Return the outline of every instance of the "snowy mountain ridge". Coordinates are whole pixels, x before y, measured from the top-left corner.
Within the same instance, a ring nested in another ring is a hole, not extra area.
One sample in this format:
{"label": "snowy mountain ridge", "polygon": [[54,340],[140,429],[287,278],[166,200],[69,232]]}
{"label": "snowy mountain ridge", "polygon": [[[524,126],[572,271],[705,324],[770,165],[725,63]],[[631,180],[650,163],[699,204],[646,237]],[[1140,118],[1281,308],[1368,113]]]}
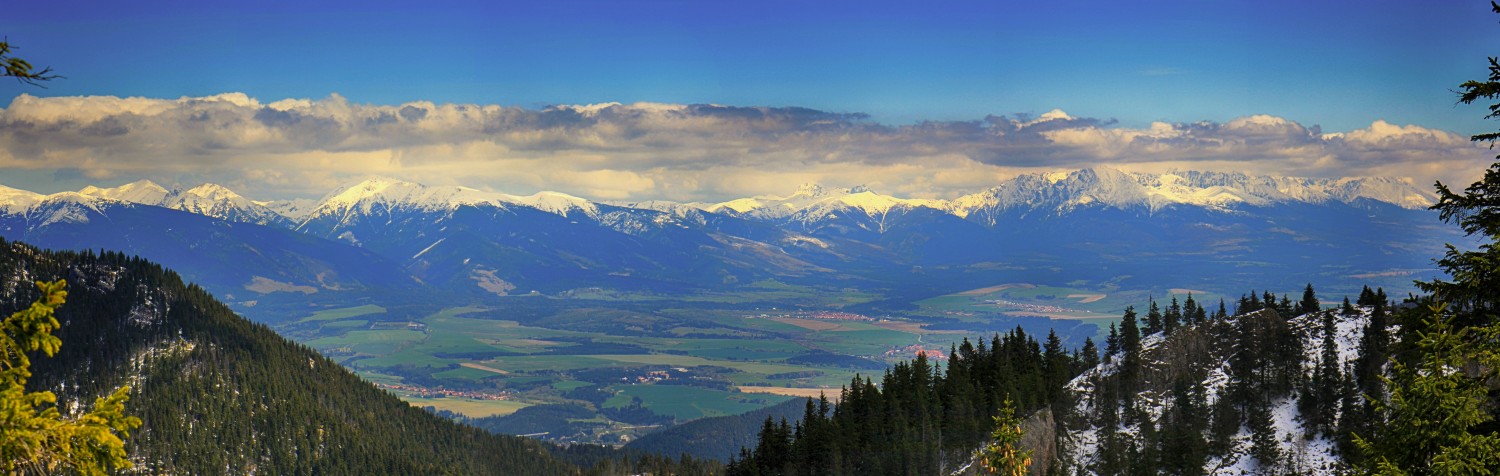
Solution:
{"label": "snowy mountain ridge", "polygon": [[590,217],[598,217],[599,210],[596,204],[581,198],[557,192],[540,192],[526,197],[494,192],[488,192],[461,186],[430,186],[384,177],[372,177],[339,188],[324,197],[304,215],[296,217],[303,222],[327,215],[343,216],[352,213],[368,214],[377,209],[391,209],[406,208],[424,211],[450,211],[462,206],[490,205],[501,209],[519,205],[565,216],[576,211]]}
{"label": "snowy mountain ridge", "polygon": [[[1241,206],[1267,206],[1282,203],[1353,203],[1363,200],[1387,203],[1408,209],[1425,208],[1435,202],[1433,194],[1399,179],[1381,177],[1319,179],[1222,172],[1177,171],[1159,174],[1126,172],[1104,166],[1071,171],[1020,175],[983,191],[948,200],[895,197],[874,192],[866,187],[833,188],[807,183],[785,196],[765,195],[712,203],[681,203],[658,200],[631,202],[596,202],[563,193],[547,191],[521,196],[457,186],[431,186],[385,177],[366,178],[337,188],[317,200],[254,201],[214,183],[173,191],[146,179],[110,188],[88,186],[75,193],[99,199],[169,208],[227,220],[262,224],[301,223],[326,215],[367,214],[376,209],[451,210],[461,206],[489,205],[500,208],[520,206],[564,216],[576,213],[595,219],[601,217],[600,205],[664,212],[692,222],[702,222],[701,211],[768,221],[814,221],[853,212],[875,219],[893,211],[927,208],[993,226],[997,216],[1008,212],[1062,214],[1081,208],[1100,207],[1153,211],[1172,206],[1192,206],[1217,211],[1232,211]],[[0,210],[15,215],[57,195],[43,195],[9,187],[0,187]]]}
{"label": "snowy mountain ridge", "polygon": [[180,189],[170,190],[149,180],[141,180],[111,188],[103,188],[91,185],[80,190],[77,194],[104,200],[161,207],[212,217],[228,221],[252,223],[263,225],[281,225],[289,219],[261,203],[250,200],[220,185],[208,183],[184,190]]}
{"label": "snowy mountain ridge", "polygon": [[1243,206],[1260,207],[1284,203],[1354,203],[1365,200],[1387,203],[1408,209],[1426,208],[1436,201],[1432,194],[1402,180],[1386,177],[1321,179],[1215,172],[1177,171],[1159,174],[1124,172],[1104,165],[1075,171],[1020,175],[987,190],[949,200],[933,199],[904,199],[875,193],[864,187],[831,190],[816,184],[805,184],[789,196],[760,196],[733,200],[702,206],[704,210],[766,220],[778,220],[800,215],[805,219],[826,215],[838,210],[856,210],[870,217],[878,217],[894,209],[924,207],[994,226],[994,216],[1008,212],[1062,214],[1081,208],[1100,207],[1154,211],[1173,206],[1187,206],[1219,211],[1231,211]]}

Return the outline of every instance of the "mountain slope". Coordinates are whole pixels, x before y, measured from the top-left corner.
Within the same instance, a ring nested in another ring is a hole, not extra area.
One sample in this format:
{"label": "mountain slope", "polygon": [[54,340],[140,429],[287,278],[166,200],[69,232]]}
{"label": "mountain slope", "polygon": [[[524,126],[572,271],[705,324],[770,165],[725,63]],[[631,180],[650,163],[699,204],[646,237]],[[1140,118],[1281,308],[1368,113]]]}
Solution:
{"label": "mountain slope", "polygon": [[1061,474],[1135,474],[1141,472],[1174,473],[1180,471],[1218,475],[1283,474],[1329,474],[1348,470],[1346,437],[1365,410],[1357,396],[1373,377],[1361,378],[1358,369],[1366,368],[1361,352],[1374,314],[1384,315],[1383,302],[1364,307],[1308,313],[1289,319],[1269,308],[1177,329],[1173,334],[1157,333],[1141,337],[1137,367],[1132,367],[1129,349],[1108,356],[1106,362],[1072,380],[1058,404],[1066,417],[1059,422],[1061,461],[1052,469]]}
{"label": "mountain slope", "polygon": [[624,448],[662,455],[691,454],[698,458],[711,459],[726,462],[739,456],[740,448],[755,447],[757,432],[768,417],[776,421],[785,420],[794,424],[799,423],[804,414],[805,399],[791,399],[783,403],[738,415],[732,415],[699,419],[648,434],[627,444]]}
{"label": "mountain slope", "polygon": [[818,266],[780,252],[775,246],[715,230],[722,219],[693,221],[674,213],[593,203],[561,194],[549,193],[518,197],[455,187],[433,187],[387,179],[371,179],[332,193],[297,226],[302,233],[353,244],[399,262],[427,282],[448,287],[502,294],[532,290],[555,291],[591,286],[632,289],[682,290],[782,276],[798,276],[819,270]]}
{"label": "mountain slope", "polygon": [[308,301],[352,299],[362,295],[405,293],[421,284],[400,266],[369,251],[275,227],[222,220],[193,213],[72,193],[39,196],[25,208],[14,213],[0,213],[0,238],[24,241],[52,249],[67,250],[111,249],[139,255],[182,271],[187,278],[265,319],[273,314],[260,312],[267,307],[288,301],[305,307]]}
{"label": "mountain slope", "polygon": [[82,195],[128,203],[162,207],[220,219],[232,222],[241,222],[285,228],[292,226],[292,220],[262,203],[252,201],[222,186],[215,184],[204,184],[185,190],[169,190],[149,180],[143,180],[112,188],[86,187],[80,191]]}
{"label": "mountain slope", "polygon": [[22,244],[0,242],[0,276],[4,276],[0,307],[13,310],[34,299],[36,292],[30,281],[63,278],[69,282],[67,303],[59,310],[61,350],[55,357],[35,359],[31,387],[56,390],[65,409],[126,383],[133,387],[127,411],[142,418],[145,424],[126,441],[132,458],[146,472],[182,474],[574,474],[578,470],[554,459],[547,448],[531,440],[493,435],[445,421],[415,408],[366,383],[336,363],[237,316],[198,287],[183,284],[176,274],[142,260],[111,253],[103,255],[45,252]]}

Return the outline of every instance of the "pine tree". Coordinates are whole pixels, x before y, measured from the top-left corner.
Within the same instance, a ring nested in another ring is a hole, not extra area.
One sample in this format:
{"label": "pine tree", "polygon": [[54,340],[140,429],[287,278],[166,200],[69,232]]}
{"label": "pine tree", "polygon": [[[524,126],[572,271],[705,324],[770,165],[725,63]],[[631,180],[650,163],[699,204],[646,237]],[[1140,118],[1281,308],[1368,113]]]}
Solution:
{"label": "pine tree", "polygon": [[123,439],[129,431],[141,425],[141,419],[124,414],[124,404],[128,399],[129,387],[120,387],[109,396],[98,398],[89,412],[74,418],[63,417],[56,405],[56,396],[51,392],[25,392],[25,386],[31,375],[29,353],[38,351],[49,357],[58,352],[63,342],[51,333],[60,326],[53,313],[64,303],[67,293],[64,280],[37,283],[43,296],[25,310],[18,311],[0,323],[0,421],[5,424],[0,430],[0,468],[11,474],[26,472],[50,473],[75,472],[88,475],[102,475],[132,466],[125,452]]}
{"label": "pine tree", "polygon": [[1335,419],[1340,403],[1339,392],[1343,379],[1340,371],[1342,364],[1339,360],[1335,338],[1336,326],[1332,311],[1319,312],[1321,341],[1319,356],[1311,379],[1307,381],[1301,393],[1299,408],[1305,420],[1305,429],[1309,435],[1321,433],[1332,434],[1335,427]]}
{"label": "pine tree", "polygon": [[1032,463],[1032,450],[1020,448],[1020,443],[1023,436],[1022,421],[1016,416],[1013,403],[1007,398],[1002,405],[999,414],[994,417],[995,427],[991,434],[991,441],[978,453],[981,466],[989,474],[998,474],[1008,476],[1025,476]]}
{"label": "pine tree", "polygon": [[1389,355],[1389,330],[1385,303],[1378,297],[1373,304],[1369,320],[1362,333],[1356,371],[1354,379],[1359,391],[1366,395],[1383,395],[1381,375]]}
{"label": "pine tree", "polygon": [[1363,287],[1356,303],[1361,306],[1373,306],[1376,300],[1375,293],[1368,285]]}
{"label": "pine tree", "polygon": [[[1460,194],[1439,181],[1435,185],[1440,200],[1430,208],[1439,211],[1439,218],[1446,223],[1458,225],[1468,236],[1481,238],[1484,242],[1474,251],[1462,251],[1450,244],[1437,263],[1453,280],[1447,281],[1439,279],[1417,283],[1418,287],[1434,295],[1435,299],[1452,305],[1461,326],[1495,321],[1500,305],[1500,159],[1491,164],[1480,181],[1473,183]],[[1489,57],[1488,80],[1471,80],[1460,85],[1459,102],[1469,104],[1482,100],[1500,100],[1500,59]],[[1489,142],[1493,146],[1496,140],[1500,140],[1500,131],[1473,135],[1470,140]],[[1500,118],[1500,104],[1489,104],[1486,119]],[[1492,3],[1492,11],[1500,14],[1500,4]]]}
{"label": "pine tree", "polygon": [[1228,394],[1221,394],[1212,406],[1210,414],[1210,426],[1209,430],[1210,438],[1209,450],[1212,455],[1225,455],[1230,449],[1230,438],[1238,432],[1242,425],[1242,414]]}
{"label": "pine tree", "polygon": [[1169,335],[1175,332],[1182,323],[1183,319],[1183,314],[1182,307],[1174,294],[1163,318],[1163,330],[1165,334]]}
{"label": "pine tree", "polygon": [[1268,402],[1263,398],[1255,398],[1247,409],[1246,417],[1248,426],[1251,432],[1251,448],[1250,455],[1256,459],[1261,469],[1260,474],[1270,474],[1275,466],[1282,456]]}
{"label": "pine tree", "polygon": [[1159,431],[1161,464],[1158,469],[1166,473],[1180,475],[1202,474],[1204,461],[1208,455],[1209,446],[1203,435],[1209,424],[1202,382],[1190,381],[1186,378],[1177,378],[1173,383],[1170,406],[1164,410],[1163,422]]}
{"label": "pine tree", "polygon": [[1149,303],[1145,325],[1142,329],[1143,334],[1148,335],[1162,332],[1164,328],[1163,316],[1157,303],[1153,299],[1148,299]]}
{"label": "pine tree", "polygon": [[[1500,161],[1495,161],[1480,180],[1459,194],[1437,181],[1439,219],[1462,228],[1468,236],[1485,240],[1475,251],[1462,251],[1452,244],[1437,263],[1453,281],[1418,281],[1418,287],[1432,294],[1437,303],[1428,307],[1418,326],[1403,326],[1403,332],[1417,339],[1406,362],[1392,358],[1392,377],[1381,377],[1389,387],[1389,398],[1372,401],[1379,419],[1369,435],[1355,434],[1355,441],[1367,457],[1361,467],[1372,473],[1500,473],[1500,434],[1494,427],[1494,400],[1488,393],[1500,363],[1500,325],[1496,312],[1500,305]],[[1471,104],[1477,100],[1500,98],[1500,60],[1490,56],[1490,76],[1487,81],[1468,81],[1460,86],[1460,103]],[[1471,141],[1500,141],[1500,131],[1470,136]],[[1500,118],[1500,104],[1491,104],[1487,119]],[[1490,2],[1491,10],[1500,15],[1500,3]]]}
{"label": "pine tree", "polygon": [[1127,307],[1121,322],[1121,329],[1120,346],[1123,353],[1122,361],[1119,372],[1121,384],[1121,393],[1125,396],[1132,396],[1138,391],[1141,368],[1141,357],[1140,353],[1141,337],[1137,322],[1137,315],[1132,307]]}
{"label": "pine tree", "polygon": [[1195,325],[1204,323],[1207,319],[1207,314],[1205,310],[1199,302],[1195,301],[1191,293],[1189,293],[1184,303],[1184,307],[1188,316],[1187,320],[1190,324]]}
{"label": "pine tree", "polygon": [[[1374,404],[1381,421],[1369,438],[1357,434],[1353,439],[1364,455],[1363,469],[1372,473],[1391,474],[1500,474],[1500,433],[1485,427],[1496,419],[1489,412],[1489,389],[1486,383],[1500,366],[1500,348],[1494,344],[1500,339],[1500,324],[1483,328],[1455,327],[1455,318],[1441,305],[1432,305],[1426,311],[1422,333],[1414,350],[1417,358],[1413,364],[1394,361],[1393,376],[1386,379],[1390,391],[1389,400],[1376,400]],[[1463,370],[1476,364],[1485,371],[1473,378]]]}
{"label": "pine tree", "polygon": [[1110,330],[1108,335],[1106,338],[1106,347],[1104,357],[1104,362],[1109,362],[1113,360],[1115,354],[1117,354],[1120,350],[1120,344],[1118,331],[1116,325],[1112,322],[1110,325]]}
{"label": "pine tree", "polygon": [[1091,337],[1086,337],[1080,352],[1081,356],[1080,362],[1081,366],[1084,370],[1090,369],[1097,366],[1100,361],[1099,352]]}
{"label": "pine tree", "polygon": [[1063,388],[1075,373],[1072,367],[1074,363],[1063,350],[1060,338],[1056,335],[1055,330],[1049,330],[1043,353],[1044,374],[1046,378],[1044,382],[1045,393],[1049,402],[1056,402],[1063,392]]}
{"label": "pine tree", "polygon": [[1312,284],[1308,283],[1304,290],[1302,299],[1299,303],[1295,315],[1301,315],[1321,310],[1321,304],[1317,298]]}

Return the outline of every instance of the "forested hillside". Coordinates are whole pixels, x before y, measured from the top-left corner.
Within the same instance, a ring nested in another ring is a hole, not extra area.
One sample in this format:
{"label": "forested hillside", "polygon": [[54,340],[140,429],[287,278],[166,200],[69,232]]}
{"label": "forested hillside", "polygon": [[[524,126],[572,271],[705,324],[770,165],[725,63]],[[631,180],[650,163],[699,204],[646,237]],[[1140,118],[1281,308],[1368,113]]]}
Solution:
{"label": "forested hillside", "polygon": [[705,418],[670,427],[644,436],[627,444],[624,448],[663,455],[691,454],[696,457],[726,462],[739,454],[741,448],[755,445],[757,434],[766,418],[776,421],[786,419],[792,422],[799,422],[804,413],[805,400],[792,399],[780,404],[738,415]]}
{"label": "forested hillside", "polygon": [[1066,352],[1055,334],[1047,336],[1043,345],[1020,329],[975,344],[965,340],[953,349],[946,369],[932,365],[924,356],[894,366],[883,375],[878,386],[871,378],[857,376],[843,390],[837,407],[826,401],[808,402],[801,422],[764,420],[756,448],[744,450],[728,467],[729,475],[814,474],[944,474],[967,465],[972,452],[989,438],[990,422],[1007,399],[1026,412],[1044,408],[1062,396],[1062,387],[1080,371],[1097,363],[1097,351],[1090,340],[1080,352]]}
{"label": "forested hillside", "polygon": [[871,379],[855,379],[843,392],[842,405],[808,402],[800,424],[765,419],[756,446],[745,450],[730,465],[728,474],[951,474],[977,471],[972,454],[989,442],[992,419],[1007,397],[1030,418],[1022,445],[1031,451],[1031,474],[1149,475],[1154,474],[1329,474],[1356,471],[1370,452],[1358,448],[1355,434],[1383,442],[1392,432],[1393,392],[1382,378],[1392,376],[1391,362],[1420,360],[1417,329],[1432,329],[1413,305],[1399,313],[1382,290],[1365,288],[1356,301],[1325,308],[1309,284],[1299,302],[1267,292],[1244,295],[1230,313],[1222,302],[1212,313],[1191,299],[1162,306],[1149,301],[1144,317],[1127,307],[1119,326],[1112,326],[1104,349],[1095,349],[1090,341],[1084,350],[1066,354],[1052,337],[1042,346],[1018,329],[975,347],[965,340],[943,370],[922,359],[896,365],[875,385]]}
{"label": "forested hillside", "polygon": [[125,383],[133,388],[126,411],[145,421],[125,442],[137,469],[150,473],[199,474],[575,474],[580,470],[556,458],[543,444],[521,438],[496,435],[444,421],[367,384],[341,366],[236,315],[198,287],[183,284],[176,274],[145,261],[116,254],[42,252],[24,244],[0,242],[1,307],[8,312],[23,307],[38,296],[33,281],[63,279],[68,281],[68,300],[59,310],[61,349],[53,358],[35,357],[30,389],[54,389],[65,413]]}
{"label": "forested hillside", "polygon": [[1144,333],[1133,310],[1127,310],[1117,339],[1110,339],[1104,362],[1073,381],[1065,393],[1074,404],[1059,411],[1060,460],[1047,463],[1063,474],[1296,474],[1346,472],[1358,455],[1351,434],[1370,435],[1374,409],[1361,395],[1383,395],[1381,376],[1392,338],[1384,292],[1366,288],[1355,306],[1345,300],[1342,306],[1323,310],[1310,285],[1298,304],[1266,294],[1242,299],[1235,314],[1191,321],[1182,326],[1149,326],[1156,316],[1154,306]]}

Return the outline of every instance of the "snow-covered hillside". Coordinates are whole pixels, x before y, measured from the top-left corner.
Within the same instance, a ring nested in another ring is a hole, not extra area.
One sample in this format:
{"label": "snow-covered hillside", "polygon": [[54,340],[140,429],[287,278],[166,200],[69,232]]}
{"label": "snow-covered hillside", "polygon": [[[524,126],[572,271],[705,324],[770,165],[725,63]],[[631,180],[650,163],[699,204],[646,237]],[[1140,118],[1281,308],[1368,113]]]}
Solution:
{"label": "snow-covered hillside", "polygon": [[[1190,331],[1181,330],[1170,336],[1159,333],[1143,336],[1140,350],[1143,379],[1139,393],[1123,396],[1129,405],[1116,407],[1117,414],[1125,415],[1130,404],[1143,416],[1132,419],[1121,417],[1114,427],[1102,426],[1100,415],[1111,413],[1100,405],[1113,405],[1101,388],[1120,376],[1124,355],[1116,352],[1109,360],[1075,378],[1066,388],[1074,403],[1072,426],[1060,435],[1063,473],[1068,474],[1096,474],[1106,462],[1106,455],[1122,452],[1128,446],[1133,452],[1150,444],[1144,433],[1158,434],[1168,431],[1165,415],[1175,403],[1170,379],[1185,375],[1203,376],[1192,383],[1202,391],[1201,411],[1220,408],[1218,404],[1229,395],[1235,347],[1224,340],[1243,319],[1281,320],[1272,310],[1263,311],[1200,324]],[[1251,422],[1240,425],[1220,451],[1209,451],[1202,466],[1204,474],[1223,475],[1287,474],[1330,474],[1345,468],[1336,442],[1325,433],[1309,430],[1309,418],[1299,410],[1299,400],[1306,397],[1305,384],[1287,391],[1271,391],[1269,417],[1279,457],[1272,468],[1253,457]],[[1340,370],[1354,369],[1359,359],[1361,340],[1371,318],[1373,307],[1363,306],[1350,316],[1331,310],[1334,326],[1333,341]],[[1316,371],[1324,338],[1323,313],[1310,313],[1285,321],[1302,342],[1302,377],[1310,380]],[[1113,449],[1105,449],[1104,438],[1116,438]],[[1183,449],[1162,447],[1162,454]],[[1273,342],[1260,342],[1256,345],[1269,348]]]}

